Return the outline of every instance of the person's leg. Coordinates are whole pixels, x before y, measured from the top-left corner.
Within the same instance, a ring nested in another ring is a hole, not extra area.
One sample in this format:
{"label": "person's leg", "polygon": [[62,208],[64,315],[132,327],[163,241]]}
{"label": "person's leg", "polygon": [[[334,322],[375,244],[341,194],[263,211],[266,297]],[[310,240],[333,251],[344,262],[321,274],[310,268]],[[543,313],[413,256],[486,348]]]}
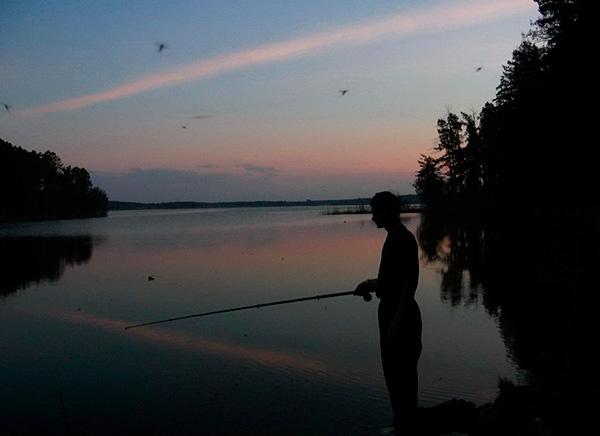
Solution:
{"label": "person's leg", "polygon": [[[394,425],[396,433],[400,435],[402,431],[414,431],[418,416],[418,362],[422,349],[421,337],[422,333],[422,322],[419,308],[415,301],[410,317],[405,327],[403,336],[394,341],[385,340],[384,332],[388,332],[385,322],[380,322],[380,340],[382,364],[386,383],[394,416]],[[380,321],[385,318],[380,317]]]}
{"label": "person's leg", "polygon": [[392,410],[394,414],[394,427],[396,434],[400,435],[402,431],[408,432],[414,430],[416,423],[418,408],[418,376],[417,365],[421,349],[414,344],[409,346],[399,343],[391,344],[382,344],[382,362],[384,375],[390,399]]}

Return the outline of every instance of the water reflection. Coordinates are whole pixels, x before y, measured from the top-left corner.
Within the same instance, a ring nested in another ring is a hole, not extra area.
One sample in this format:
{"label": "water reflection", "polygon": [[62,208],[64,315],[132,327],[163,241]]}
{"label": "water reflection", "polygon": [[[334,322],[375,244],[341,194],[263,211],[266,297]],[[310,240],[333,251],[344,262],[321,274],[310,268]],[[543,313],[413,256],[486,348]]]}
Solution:
{"label": "water reflection", "polygon": [[[485,229],[481,223],[455,222],[436,214],[425,214],[422,218],[417,234],[421,249],[424,262],[440,262],[443,266],[441,273],[442,278],[440,291],[442,300],[449,302],[452,306],[478,304],[485,295],[483,291],[488,283],[486,255],[488,254],[486,250],[490,245],[491,231]],[[485,306],[489,309],[496,309],[491,307]]]}
{"label": "water reflection", "polygon": [[[592,272],[599,261],[596,235],[586,233],[587,226],[569,226],[569,220],[562,215],[546,217],[540,220],[520,219],[518,215],[497,218],[489,217],[485,223],[469,217],[458,218],[426,213],[417,232],[425,263],[441,263],[441,298],[453,306],[468,305],[481,301],[487,312],[493,315],[510,358],[520,370],[525,382],[530,385],[528,390],[509,390],[504,399],[513,398],[510,413],[516,415],[526,410],[545,416],[554,427],[571,430],[573,426],[589,422],[597,407],[600,388],[598,367],[600,360],[596,322],[598,307],[597,279]],[[518,403],[528,406],[521,410]]]}
{"label": "water reflection", "polygon": [[[132,336],[156,346],[185,351],[205,356],[210,355],[217,356],[231,362],[243,362],[247,365],[254,364],[267,368],[288,373],[292,372],[312,377],[317,377],[325,379],[330,383],[354,383],[358,382],[364,385],[368,385],[378,382],[377,377],[371,374],[362,374],[349,380],[345,372],[340,372],[340,368],[345,366],[345,362],[333,362],[329,360],[319,359],[297,350],[284,351],[267,348],[238,341],[207,337],[183,331],[165,329],[141,328],[124,332],[128,325],[126,321],[93,315],[82,311],[68,312],[54,310],[45,312],[45,316],[77,326],[91,326],[95,328],[104,330],[113,335],[127,335]],[[344,368],[347,372],[352,368]],[[357,371],[353,368],[355,375]]]}
{"label": "water reflection", "polygon": [[[73,425],[82,434],[113,434],[111,425],[129,429],[143,422],[149,433],[173,434],[168,430],[209,426],[234,434],[244,422],[244,434],[278,434],[263,429],[294,429],[298,435],[327,433],[364,434],[359,430],[389,423],[390,413],[379,357],[375,304],[353,297],[282,306],[136,330],[122,330],[126,325],[194,313],[304,296],[353,290],[357,282],[376,271],[384,237],[367,216],[325,216],[313,208],[115,214],[104,220],[48,223],[43,227],[19,227],[0,240],[2,260],[12,275],[2,286],[12,295],[1,308],[12,329],[2,337],[3,360],[0,379],[7,387],[0,397],[9,425],[19,428],[29,422],[53,422],[52,396],[62,388]],[[419,292],[426,321],[425,346],[421,364],[420,405],[431,406],[457,396],[481,404],[495,397],[497,376],[513,376],[495,325],[482,310],[450,310],[447,303],[440,304],[440,282],[435,269],[424,267]],[[434,237],[420,240],[428,255],[427,244],[436,248],[431,259],[443,264],[452,245],[445,228],[435,228],[415,213],[402,218],[413,234],[430,228]],[[36,285],[36,292],[15,292]],[[40,401],[30,398],[32,390],[39,394]],[[35,238],[16,238],[24,233]],[[452,265],[466,265],[454,259]]]}
{"label": "water reflection", "polygon": [[[563,253],[569,246],[577,243],[570,230],[540,224],[536,228],[526,227],[508,230],[506,225],[489,220],[485,222],[465,217],[458,219],[439,214],[423,214],[417,233],[424,262],[441,264],[441,298],[453,306],[482,303],[486,311],[495,318],[510,358],[521,368],[528,371],[527,377],[550,377],[557,383],[577,377],[589,377],[591,371],[586,368],[593,359],[582,357],[582,350],[589,350],[587,321],[597,309],[589,297],[594,281],[574,280],[574,271],[584,268],[576,258],[568,259]],[[570,313],[579,313],[579,318],[573,318]]]}
{"label": "water reflection", "polygon": [[67,268],[90,262],[95,241],[89,234],[81,236],[54,236],[50,237],[38,236],[0,238],[0,262],[3,272],[0,282],[0,297],[5,297],[20,290],[25,289],[34,284],[39,284],[43,282],[58,282]]}

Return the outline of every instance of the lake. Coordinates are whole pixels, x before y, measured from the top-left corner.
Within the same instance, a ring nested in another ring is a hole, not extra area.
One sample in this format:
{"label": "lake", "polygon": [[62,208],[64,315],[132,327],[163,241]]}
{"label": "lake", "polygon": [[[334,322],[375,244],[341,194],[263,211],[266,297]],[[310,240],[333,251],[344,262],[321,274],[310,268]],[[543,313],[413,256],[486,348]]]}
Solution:
{"label": "lake", "polygon": [[[360,297],[348,296],[229,313],[125,330],[125,326],[191,314],[313,295],[352,291],[361,280],[376,277],[385,231],[376,228],[368,215],[328,215],[323,207],[113,211],[106,219],[0,224],[0,316],[2,327],[0,358],[0,431],[54,434],[307,435],[373,435],[392,419],[379,359],[376,301],[364,302]],[[428,407],[456,397],[480,405],[495,399],[499,377],[518,381],[523,374],[510,359],[494,314],[483,306],[485,290],[464,272],[450,295],[444,291],[448,265],[442,260],[422,256],[420,282],[416,297],[423,315],[423,351],[419,364],[419,405]],[[402,220],[415,235],[419,232],[423,216],[409,213]],[[452,245],[446,236],[434,242],[440,253],[448,252]]]}

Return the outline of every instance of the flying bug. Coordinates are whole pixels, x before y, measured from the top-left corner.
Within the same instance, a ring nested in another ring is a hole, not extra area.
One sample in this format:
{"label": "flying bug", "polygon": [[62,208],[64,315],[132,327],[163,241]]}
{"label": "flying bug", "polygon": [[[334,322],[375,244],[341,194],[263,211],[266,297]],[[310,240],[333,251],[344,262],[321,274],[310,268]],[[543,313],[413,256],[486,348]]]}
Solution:
{"label": "flying bug", "polygon": [[155,45],[156,46],[158,47],[158,53],[160,53],[167,48],[168,48],[168,45],[165,43],[156,42]]}

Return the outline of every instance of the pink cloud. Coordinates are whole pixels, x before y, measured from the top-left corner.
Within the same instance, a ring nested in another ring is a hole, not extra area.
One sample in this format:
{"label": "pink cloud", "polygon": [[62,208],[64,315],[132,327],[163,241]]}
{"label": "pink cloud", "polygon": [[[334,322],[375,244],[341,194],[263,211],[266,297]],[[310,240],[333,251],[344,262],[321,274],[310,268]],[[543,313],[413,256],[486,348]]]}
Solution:
{"label": "pink cloud", "polygon": [[107,90],[75,98],[68,99],[22,111],[19,113],[26,115],[78,109],[97,103],[120,99],[156,89],[179,85],[255,65],[268,64],[305,56],[343,44],[363,44],[383,37],[408,35],[418,33],[432,33],[452,30],[503,18],[531,11],[533,2],[529,0],[497,0],[484,2],[478,1],[462,2],[449,5],[435,6],[425,10],[386,17],[366,23],[277,43],[267,44],[251,49],[219,56],[165,72],[150,74],[127,83]]}

